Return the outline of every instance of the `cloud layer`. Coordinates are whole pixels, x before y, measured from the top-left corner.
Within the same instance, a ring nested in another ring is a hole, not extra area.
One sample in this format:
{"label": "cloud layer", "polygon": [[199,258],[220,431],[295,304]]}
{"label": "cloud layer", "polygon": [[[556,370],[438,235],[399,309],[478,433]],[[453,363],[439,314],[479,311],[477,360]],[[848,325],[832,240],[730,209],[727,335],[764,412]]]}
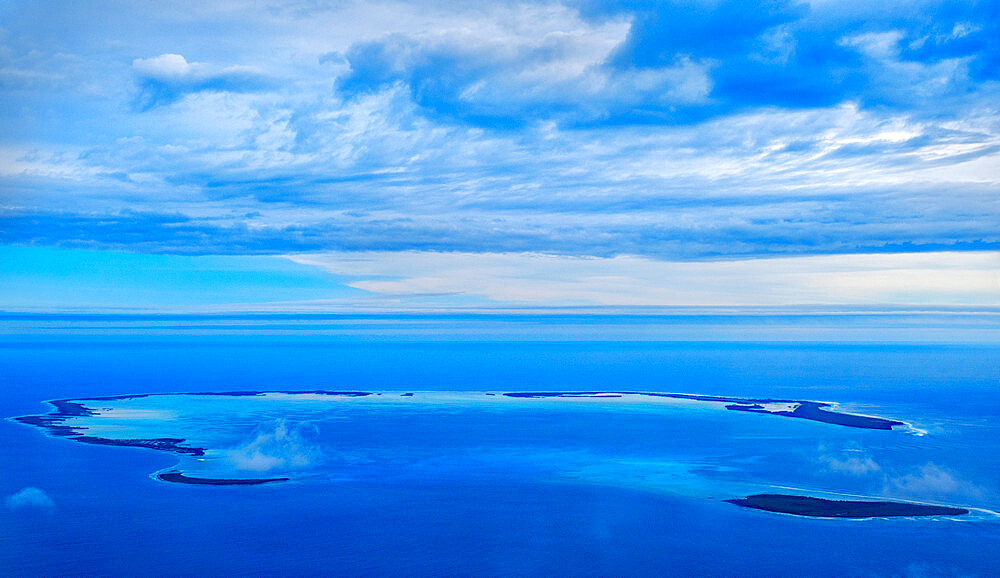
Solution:
{"label": "cloud layer", "polygon": [[917,0],[882,7],[860,2],[702,2],[300,3],[280,6],[258,2],[122,10],[115,2],[93,2],[85,12],[52,11],[37,3],[12,2],[0,11],[0,93],[6,105],[0,113],[0,243],[179,254],[274,254],[332,252],[542,253],[575,257],[635,256],[666,261],[749,259],[777,256],[1000,250],[1000,47],[996,4]]}
{"label": "cloud layer", "polygon": [[894,304],[1000,305],[1000,252],[840,255],[698,262],[663,261],[634,256],[606,258],[584,258],[525,253],[444,253],[412,252],[387,255],[380,253],[344,253],[289,256],[296,263],[319,266],[336,275],[352,279],[350,286],[377,294],[402,298],[425,295],[450,295],[482,298],[499,303],[578,305],[743,305],[748,306],[802,304]]}

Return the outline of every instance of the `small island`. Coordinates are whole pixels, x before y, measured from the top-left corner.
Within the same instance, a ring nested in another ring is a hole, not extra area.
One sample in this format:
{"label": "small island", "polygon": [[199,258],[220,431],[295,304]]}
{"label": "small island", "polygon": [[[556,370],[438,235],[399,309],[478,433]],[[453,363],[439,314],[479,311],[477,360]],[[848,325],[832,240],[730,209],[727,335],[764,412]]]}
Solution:
{"label": "small island", "polygon": [[180,472],[168,472],[156,475],[156,479],[166,482],[180,483],[198,485],[258,485],[276,482],[290,481],[288,477],[268,478],[234,479],[189,477]]}
{"label": "small island", "polygon": [[828,409],[832,404],[824,402],[765,398],[745,398],[694,394],[623,391],[581,391],[579,392],[510,392],[502,395],[517,398],[616,398],[628,395],[680,399],[698,401],[726,403],[725,408],[729,410],[791,417],[844,426],[865,429],[892,430],[894,426],[907,425],[903,422],[884,418],[851,414]]}
{"label": "small island", "polygon": [[901,502],[883,501],[863,501],[833,500],[804,496],[777,494],[758,494],[739,499],[730,499],[724,501],[743,507],[781,513],[813,517],[843,518],[907,517],[922,516],[949,516],[964,515],[969,513],[968,509]]}

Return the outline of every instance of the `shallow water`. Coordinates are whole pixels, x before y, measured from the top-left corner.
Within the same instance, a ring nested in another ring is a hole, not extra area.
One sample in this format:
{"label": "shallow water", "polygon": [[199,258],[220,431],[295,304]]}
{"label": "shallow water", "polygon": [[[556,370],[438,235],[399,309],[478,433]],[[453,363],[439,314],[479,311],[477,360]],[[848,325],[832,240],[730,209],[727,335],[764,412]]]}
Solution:
{"label": "shallow water", "polygon": [[[721,500],[760,491],[888,497],[1000,511],[1000,400],[996,346],[919,344],[761,343],[558,341],[415,341],[301,334],[282,336],[140,334],[123,338],[89,330],[73,336],[60,333],[5,338],[0,345],[3,417],[46,413],[44,400],[144,393],[323,389],[377,391],[384,395],[316,405],[253,407],[256,398],[225,398],[228,409],[205,407],[215,396],[157,396],[135,399],[199,417],[179,426],[189,440],[218,450],[203,471],[291,475],[293,482],[257,487],[203,487],[155,481],[152,472],[196,466],[187,458],[152,450],[88,445],[45,436],[35,427],[0,421],[0,495],[10,498],[26,487],[39,488],[53,505],[8,503],[0,511],[0,565],[8,574],[387,574],[619,574],[920,575],[992,575],[1000,525],[988,511],[961,518],[822,520],[745,510]],[[511,399],[484,395],[484,391],[639,390],[834,401],[846,410],[909,422],[915,430],[875,431],[682,403],[622,403],[622,399]],[[119,427],[152,427],[135,413],[121,416]]]}

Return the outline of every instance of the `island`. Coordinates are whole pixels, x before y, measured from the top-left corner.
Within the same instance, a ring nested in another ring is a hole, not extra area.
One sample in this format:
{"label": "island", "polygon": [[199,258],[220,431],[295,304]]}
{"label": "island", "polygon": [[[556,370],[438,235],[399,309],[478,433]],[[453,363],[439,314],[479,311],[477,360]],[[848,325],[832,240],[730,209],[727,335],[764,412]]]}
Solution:
{"label": "island", "polygon": [[967,509],[951,507],[888,501],[867,501],[833,500],[806,496],[779,494],[757,494],[738,499],[729,499],[724,501],[743,507],[778,513],[812,517],[839,518],[913,517],[918,516],[952,516],[969,514]]}
{"label": "island", "polygon": [[234,479],[189,477],[180,472],[168,472],[156,475],[157,479],[162,481],[198,485],[258,485],[277,482],[289,481],[290,478],[285,477],[269,478]]}
{"label": "island", "polygon": [[851,414],[828,409],[832,404],[824,402],[778,399],[746,398],[693,394],[619,391],[582,391],[580,392],[513,392],[503,394],[508,397],[525,398],[549,398],[553,397],[574,398],[613,398],[628,395],[681,399],[697,401],[726,403],[727,410],[766,414],[805,419],[819,422],[864,429],[891,430],[894,426],[907,425],[903,422],[883,418]]}

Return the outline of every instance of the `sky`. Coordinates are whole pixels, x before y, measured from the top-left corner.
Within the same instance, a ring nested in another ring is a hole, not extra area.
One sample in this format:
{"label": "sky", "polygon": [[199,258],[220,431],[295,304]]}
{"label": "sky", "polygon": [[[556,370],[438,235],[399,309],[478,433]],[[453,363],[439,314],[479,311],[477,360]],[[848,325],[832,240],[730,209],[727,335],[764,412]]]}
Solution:
{"label": "sky", "polygon": [[461,2],[241,1],[152,3],[97,0],[84,3],[0,0],[0,310],[196,307],[349,307],[353,303],[386,306],[733,306],[830,304],[1000,306],[1000,2],[921,1]]}

